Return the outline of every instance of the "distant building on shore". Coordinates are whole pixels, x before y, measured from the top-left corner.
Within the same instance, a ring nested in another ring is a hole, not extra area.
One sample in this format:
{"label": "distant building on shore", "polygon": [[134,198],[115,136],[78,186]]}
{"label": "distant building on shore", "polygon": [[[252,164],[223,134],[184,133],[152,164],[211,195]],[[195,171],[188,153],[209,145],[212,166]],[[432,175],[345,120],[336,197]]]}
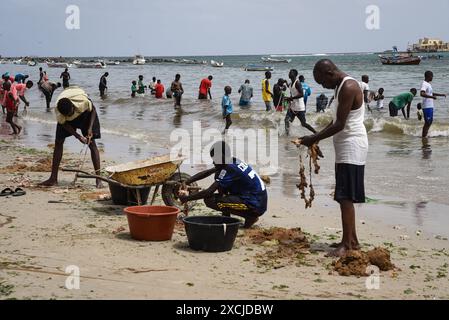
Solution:
{"label": "distant building on shore", "polygon": [[443,42],[442,40],[438,39],[427,38],[419,39],[419,43],[409,46],[409,50],[416,52],[449,52],[449,42]]}

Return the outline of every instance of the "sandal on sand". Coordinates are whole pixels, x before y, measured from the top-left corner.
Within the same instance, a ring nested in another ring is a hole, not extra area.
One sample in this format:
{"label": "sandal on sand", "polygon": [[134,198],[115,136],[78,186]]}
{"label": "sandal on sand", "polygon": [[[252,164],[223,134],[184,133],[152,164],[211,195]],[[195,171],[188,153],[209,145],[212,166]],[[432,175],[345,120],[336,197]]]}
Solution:
{"label": "sandal on sand", "polygon": [[13,195],[14,193],[14,191],[10,188],[6,188],[0,192],[0,197],[9,196]]}
{"label": "sandal on sand", "polygon": [[19,188],[16,188],[16,189],[12,195],[13,196],[15,197],[22,196],[26,195],[26,193],[23,189]]}

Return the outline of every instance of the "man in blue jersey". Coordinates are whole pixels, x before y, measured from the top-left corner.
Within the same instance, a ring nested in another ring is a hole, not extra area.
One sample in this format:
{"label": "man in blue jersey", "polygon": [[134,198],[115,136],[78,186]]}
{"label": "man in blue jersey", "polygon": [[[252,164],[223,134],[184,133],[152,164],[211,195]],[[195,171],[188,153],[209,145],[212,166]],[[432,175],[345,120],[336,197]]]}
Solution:
{"label": "man in blue jersey", "polygon": [[179,198],[183,203],[190,201],[203,199],[207,207],[221,212],[225,216],[235,215],[245,218],[244,228],[249,228],[257,222],[259,217],[263,215],[267,209],[267,193],[265,185],[257,173],[247,164],[231,156],[230,148],[223,140],[214,144],[211,149],[210,154],[213,159],[214,168],[199,173],[188,180],[185,184],[190,184],[197,181],[202,180],[214,174],[214,183],[207,189],[192,195],[180,195]]}

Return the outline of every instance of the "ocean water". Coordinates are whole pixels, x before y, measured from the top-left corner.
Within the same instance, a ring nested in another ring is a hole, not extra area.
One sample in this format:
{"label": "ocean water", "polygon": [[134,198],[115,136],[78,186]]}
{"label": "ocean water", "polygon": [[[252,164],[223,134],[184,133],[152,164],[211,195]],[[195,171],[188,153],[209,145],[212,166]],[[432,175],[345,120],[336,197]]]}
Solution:
{"label": "ocean water", "polygon": [[[261,63],[261,56],[224,56],[220,57],[185,57],[201,60],[216,60],[225,62],[224,68],[214,68],[207,65],[149,64],[142,66],[123,64],[101,70],[71,68],[70,72],[72,77],[71,84],[81,86],[90,94],[99,112],[103,138],[99,141],[106,157],[120,163],[149,157],[158,154],[167,153],[177,141],[170,141],[170,137],[176,129],[194,136],[194,126],[200,126],[202,130],[214,129],[218,132],[224,128],[221,112],[221,101],[224,86],[229,85],[233,88],[232,98],[234,105],[233,128],[248,129],[257,129],[261,132],[274,132],[276,136],[276,165],[263,166],[258,163],[252,163],[260,172],[270,174],[272,182],[268,192],[281,197],[299,197],[295,186],[298,181],[298,150],[290,142],[292,137],[310,134],[297,121],[292,125],[291,137],[287,137],[284,131],[284,113],[266,113],[261,96],[261,82],[264,77],[263,72],[245,72],[241,67],[249,63]],[[449,198],[447,194],[449,183],[449,99],[440,99],[436,102],[435,121],[430,133],[431,138],[424,146],[421,137],[422,124],[416,118],[416,104],[422,100],[418,97],[414,100],[411,114],[412,120],[406,121],[401,117],[390,119],[387,108],[390,98],[413,87],[420,88],[425,70],[432,70],[435,75],[433,86],[435,92],[449,93],[449,56],[445,55],[442,60],[426,60],[419,66],[381,66],[377,55],[369,54],[353,55],[289,55],[290,64],[274,64],[273,83],[279,78],[287,78],[289,69],[297,68],[313,91],[308,107],[308,122],[318,129],[327,125],[332,120],[329,113],[315,114],[315,97],[322,92],[330,97],[333,93],[319,87],[313,80],[312,72],[314,64],[323,57],[330,58],[345,72],[358,79],[364,74],[370,75],[370,88],[375,91],[380,87],[385,88],[385,110],[367,113],[365,123],[369,134],[370,148],[366,172],[366,189],[368,197],[384,204],[406,204],[399,213],[407,217],[415,217],[418,211],[426,218],[416,220],[416,225],[429,224],[440,226],[448,221]],[[43,148],[53,142],[56,124],[54,114],[45,110],[45,100],[35,86],[27,94],[31,104],[28,114],[20,119],[24,126],[24,134],[16,139],[23,144]],[[134,99],[130,97],[131,81],[143,74],[148,85],[154,75],[168,88],[176,73],[180,73],[185,91],[182,110],[175,111],[171,100],[157,100],[148,95]],[[322,169],[320,175],[314,177],[314,184],[318,192],[318,197],[328,198],[334,186],[334,160],[332,139],[320,143],[326,158],[321,161]],[[254,88],[255,95],[251,108],[243,110],[238,107],[238,87],[248,78]],[[200,80],[209,75],[213,75],[212,101],[200,101],[196,100]],[[32,80],[37,81],[39,74],[38,67],[1,64],[0,72],[21,73],[29,74]],[[107,99],[101,101],[98,91],[99,78],[105,71],[109,71]],[[42,65],[52,81],[57,81],[63,69],[54,69]],[[78,153],[83,147],[74,139],[67,139],[67,150]],[[190,173],[194,173],[205,168],[204,164],[185,164],[182,169]],[[0,129],[0,136],[9,134],[11,128],[2,121]],[[197,153],[193,137],[189,147],[191,155]],[[268,140],[262,143],[267,148],[274,146],[274,141]],[[203,144],[205,151],[208,142],[206,137]]]}

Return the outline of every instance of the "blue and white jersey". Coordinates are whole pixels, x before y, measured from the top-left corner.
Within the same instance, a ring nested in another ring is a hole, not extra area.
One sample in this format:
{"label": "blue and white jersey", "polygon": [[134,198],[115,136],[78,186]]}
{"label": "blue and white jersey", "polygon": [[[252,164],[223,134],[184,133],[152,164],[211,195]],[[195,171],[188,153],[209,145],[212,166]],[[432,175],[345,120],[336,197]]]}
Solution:
{"label": "blue and white jersey", "polygon": [[232,195],[236,195],[245,201],[245,203],[258,210],[265,213],[267,204],[266,201],[266,186],[257,173],[249,165],[242,161],[234,158],[232,164],[226,164],[223,169],[216,173],[215,179],[219,184],[222,189]]}

